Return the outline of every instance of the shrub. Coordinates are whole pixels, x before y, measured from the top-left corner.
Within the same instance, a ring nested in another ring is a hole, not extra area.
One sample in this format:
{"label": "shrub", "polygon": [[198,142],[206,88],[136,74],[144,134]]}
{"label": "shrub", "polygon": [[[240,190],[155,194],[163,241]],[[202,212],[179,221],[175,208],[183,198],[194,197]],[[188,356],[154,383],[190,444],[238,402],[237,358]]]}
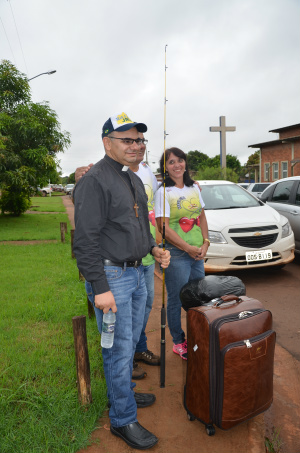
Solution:
{"label": "shrub", "polygon": [[18,192],[11,192],[5,189],[2,190],[2,195],[0,199],[0,208],[3,215],[5,211],[11,213],[15,216],[19,216],[23,213],[28,210],[31,204],[30,198],[22,192],[16,193]]}
{"label": "shrub", "polygon": [[226,168],[226,169],[219,167],[204,167],[198,171],[194,177],[194,179],[203,180],[227,180],[236,183],[238,182],[238,176],[236,172],[230,168]]}

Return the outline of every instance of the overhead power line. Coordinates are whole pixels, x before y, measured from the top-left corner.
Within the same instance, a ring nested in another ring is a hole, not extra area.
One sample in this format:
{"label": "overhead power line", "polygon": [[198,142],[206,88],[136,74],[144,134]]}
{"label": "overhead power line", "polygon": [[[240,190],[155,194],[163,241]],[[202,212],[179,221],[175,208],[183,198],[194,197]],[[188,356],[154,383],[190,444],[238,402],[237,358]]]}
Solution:
{"label": "overhead power line", "polygon": [[10,7],[14,22],[18,38],[22,54],[26,70],[27,76],[28,74],[28,70],[24,54],[20,38],[16,22],[14,14],[10,0],[6,0],[9,2]]}
{"label": "overhead power line", "polygon": [[8,36],[6,32],[6,30],[4,26],[4,24],[1,17],[0,18],[3,28],[8,44],[13,57],[14,63],[16,66],[16,59],[13,52]]}

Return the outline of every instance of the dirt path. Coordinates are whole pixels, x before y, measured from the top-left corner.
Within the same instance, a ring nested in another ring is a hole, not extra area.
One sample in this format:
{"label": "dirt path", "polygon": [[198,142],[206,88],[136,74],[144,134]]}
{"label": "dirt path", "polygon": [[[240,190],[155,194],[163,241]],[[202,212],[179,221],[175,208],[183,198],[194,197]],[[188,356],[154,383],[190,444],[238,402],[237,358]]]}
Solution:
{"label": "dirt path", "polygon": [[[264,423],[262,415],[227,432],[216,429],[216,436],[209,437],[206,433],[204,425],[197,421],[190,422],[183,406],[183,390],[185,381],[186,363],[172,352],[172,341],[167,327],[166,332],[166,369],[165,388],[160,388],[160,368],[141,364],[147,373],[147,378],[137,382],[136,391],[154,393],[157,399],[154,405],[148,408],[138,410],[138,419],[140,423],[155,434],[159,439],[159,443],[150,450],[156,453],[239,453],[243,452],[252,453],[265,453],[264,440]],[[85,449],[77,453],[124,453],[134,451],[120,439],[110,434],[108,410],[99,421],[100,428],[94,431],[92,438],[97,443]],[[147,333],[149,349],[156,353],[160,353],[160,321],[162,284],[159,272],[156,269],[155,284],[155,296],[153,306],[147,326]],[[63,200],[71,223],[74,229],[74,209],[71,199],[66,196]],[[183,311],[183,325],[185,325],[185,315]]]}
{"label": "dirt path", "polygon": [[73,229],[75,228],[74,217],[74,207],[73,203],[71,199],[67,194],[66,196],[62,196],[62,200],[67,212],[69,220]]}
{"label": "dirt path", "polygon": [[[286,453],[299,453],[300,449],[299,432],[300,407],[299,400],[300,389],[299,374],[299,363],[288,351],[277,344],[275,351],[274,389],[274,401],[270,409],[264,414],[227,432],[216,429],[216,434],[212,437],[208,437],[202,424],[198,421],[192,422],[188,421],[183,405],[183,389],[185,381],[186,364],[172,352],[172,342],[167,328],[166,333],[166,385],[165,389],[160,389],[160,368],[142,365],[147,372],[147,377],[138,383],[136,390],[142,392],[154,392],[158,399],[152,407],[138,410],[138,418],[140,423],[159,437],[159,443],[150,450],[157,453],[212,453],[216,452],[233,453],[265,453],[265,435],[272,436],[271,426],[281,429],[280,439],[284,442],[282,451]],[[134,451],[121,440],[111,435],[109,428],[109,420],[107,413],[99,421],[100,428],[94,432],[93,437],[97,444],[77,453],[118,453]],[[155,286],[155,299],[147,327],[147,332],[149,348],[158,354],[160,350],[160,329],[161,281],[159,273],[156,269]],[[63,199],[71,224],[74,229],[74,208],[71,200],[66,195]],[[276,292],[285,294],[285,284],[276,287]],[[253,292],[253,296],[265,301],[263,295]],[[257,290],[257,278],[254,286]],[[251,288],[250,282],[246,284]],[[281,301],[285,298],[278,297]]]}
{"label": "dirt path", "polygon": [[[138,409],[138,419],[140,423],[155,434],[159,439],[159,443],[150,450],[156,453],[239,453],[243,452],[252,453],[265,453],[264,442],[264,424],[262,415],[227,432],[216,429],[216,436],[209,437],[206,433],[204,425],[198,421],[190,422],[183,406],[183,391],[185,380],[186,362],[172,352],[172,341],[168,329],[166,329],[166,371],[165,388],[160,388],[160,368],[140,364],[147,372],[147,377],[141,381],[137,381],[136,392],[150,392],[156,394],[157,400],[153,406],[143,409]],[[134,451],[122,441],[111,434],[109,430],[110,423],[107,412],[99,421],[100,428],[94,432],[93,437],[97,444],[82,450],[77,453],[120,453]],[[160,321],[162,281],[155,275],[155,296],[154,303],[147,327],[148,346],[153,352],[160,353]],[[183,325],[185,325],[185,313],[183,313]]]}
{"label": "dirt path", "polygon": [[59,241],[57,240],[39,240],[23,241],[19,240],[21,241],[1,241],[0,244],[5,245],[37,245],[45,243],[56,243]]}

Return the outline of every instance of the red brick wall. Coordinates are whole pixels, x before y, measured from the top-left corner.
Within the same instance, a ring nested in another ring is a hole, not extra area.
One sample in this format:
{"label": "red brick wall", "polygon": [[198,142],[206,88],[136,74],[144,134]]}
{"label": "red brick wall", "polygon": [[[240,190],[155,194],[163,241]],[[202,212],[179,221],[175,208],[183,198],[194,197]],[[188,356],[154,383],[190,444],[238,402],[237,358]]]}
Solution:
{"label": "red brick wall", "polygon": [[[298,142],[294,142],[294,157],[292,157],[292,143],[284,144],[270,145],[261,148],[261,182],[267,182],[265,178],[264,165],[265,163],[269,163],[271,166],[273,162],[278,162],[278,179],[281,179],[283,177],[281,171],[281,162],[287,161],[288,163],[287,168],[288,166],[288,177],[292,176],[291,171],[291,159],[300,159],[300,139]],[[300,162],[293,167],[294,176],[300,176]],[[268,182],[273,182],[274,180],[274,172],[272,167],[269,173],[270,177]]]}
{"label": "red brick wall", "polygon": [[293,137],[300,135],[300,127],[285,131],[281,131],[279,134],[279,138],[282,139],[286,138]]}

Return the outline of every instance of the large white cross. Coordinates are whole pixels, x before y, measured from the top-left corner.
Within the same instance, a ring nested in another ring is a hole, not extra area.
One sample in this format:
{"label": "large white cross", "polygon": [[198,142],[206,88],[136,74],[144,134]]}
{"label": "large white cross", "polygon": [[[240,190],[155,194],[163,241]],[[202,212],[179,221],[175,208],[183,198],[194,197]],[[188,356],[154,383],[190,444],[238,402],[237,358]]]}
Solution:
{"label": "large white cross", "polygon": [[220,156],[221,166],[222,168],[226,168],[226,132],[229,131],[235,131],[237,127],[226,127],[226,121],[225,116],[220,116],[220,126],[218,127],[210,127],[210,131],[213,132],[220,132]]}

